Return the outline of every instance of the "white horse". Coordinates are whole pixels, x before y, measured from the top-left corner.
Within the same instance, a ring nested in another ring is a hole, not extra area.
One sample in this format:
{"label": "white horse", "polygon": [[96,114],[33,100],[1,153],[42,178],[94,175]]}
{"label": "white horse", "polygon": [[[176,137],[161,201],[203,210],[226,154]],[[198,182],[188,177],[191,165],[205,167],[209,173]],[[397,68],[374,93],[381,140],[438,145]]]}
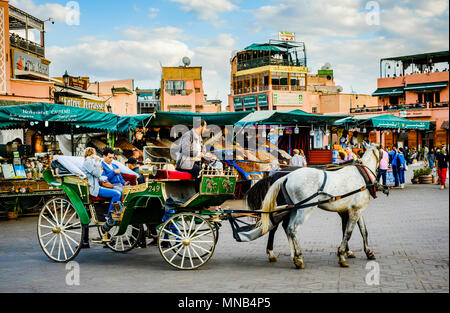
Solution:
{"label": "white horse", "polygon": [[[363,190],[341,199],[293,211],[290,215],[289,223],[285,228],[291,250],[291,256],[297,268],[304,268],[302,252],[297,236],[299,228],[308,218],[316,207],[332,212],[348,212],[349,219],[343,237],[341,244],[338,249],[339,264],[343,267],[349,267],[345,257],[346,249],[353,230],[362,213],[370,201],[370,192],[366,189],[366,182],[356,166],[350,165],[336,171],[325,172],[314,168],[302,168],[293,172],[278,180],[270,187],[262,205],[262,212],[271,212],[275,210],[277,196],[284,183],[286,192],[294,203],[299,203],[315,194],[323,188],[321,192],[314,198],[307,201],[305,205],[330,199],[330,195],[337,197],[359,190]],[[370,145],[361,159],[372,181],[376,181],[376,174],[382,154],[377,145]],[[261,222],[263,235],[269,231],[270,223],[269,214],[262,213]],[[369,257],[370,251],[365,242],[365,252]]]}

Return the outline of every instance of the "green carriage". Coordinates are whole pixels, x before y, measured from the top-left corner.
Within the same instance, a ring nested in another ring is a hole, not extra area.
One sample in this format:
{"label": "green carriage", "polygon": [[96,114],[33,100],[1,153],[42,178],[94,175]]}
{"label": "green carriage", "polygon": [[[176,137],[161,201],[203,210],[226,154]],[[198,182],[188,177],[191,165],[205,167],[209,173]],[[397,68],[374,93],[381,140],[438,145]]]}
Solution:
{"label": "green carriage", "polygon": [[[96,241],[117,252],[128,252],[137,246],[142,236],[146,236],[149,229],[156,230],[158,247],[164,259],[171,265],[179,269],[195,269],[205,264],[212,256],[217,242],[222,214],[212,208],[222,205],[225,201],[233,198],[237,177],[233,168],[218,172],[214,169],[204,168],[200,174],[200,182],[185,175],[180,178],[176,176],[177,172],[155,170],[152,175],[147,176],[146,183],[133,186],[125,186],[123,192],[123,210],[116,224],[107,234],[110,238],[108,242]],[[90,228],[97,228],[101,238],[105,236],[102,230],[110,200],[90,197],[87,179],[74,175],[54,175],[53,170],[46,170],[44,177],[48,184],[61,189],[65,192],[65,196],[52,198],[44,205],[39,215],[37,233],[40,245],[45,254],[55,262],[67,262],[75,258],[82,248]],[[144,224],[148,231],[144,233]]]}

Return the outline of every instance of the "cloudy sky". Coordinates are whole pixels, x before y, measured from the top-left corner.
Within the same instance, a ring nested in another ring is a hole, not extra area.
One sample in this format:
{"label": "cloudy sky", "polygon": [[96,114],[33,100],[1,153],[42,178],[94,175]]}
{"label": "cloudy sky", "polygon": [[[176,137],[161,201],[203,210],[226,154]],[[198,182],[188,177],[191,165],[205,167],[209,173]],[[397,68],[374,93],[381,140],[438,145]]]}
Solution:
{"label": "cloudy sky", "polygon": [[11,4],[44,20],[54,18],[54,24],[46,22],[46,56],[51,62],[51,76],[61,76],[66,69],[71,75],[89,76],[93,81],[135,78],[135,86],[141,88],[158,88],[161,74],[160,66],[179,66],[184,55],[190,57],[194,66],[203,66],[204,87],[209,99],[219,99],[226,103],[230,87],[230,58],[233,51],[242,49],[253,43],[261,43],[277,38],[279,30],[296,32],[297,40],[306,43],[309,72],[314,74],[324,63],[329,62],[335,71],[335,83],[344,87],[344,92],[371,93],[376,89],[376,80],[379,76],[379,59],[385,57],[445,50],[449,50],[449,8],[447,0],[381,0],[377,1],[351,0],[330,1],[322,0],[136,0],[127,1],[117,0],[74,1],[44,0],[10,0]]}

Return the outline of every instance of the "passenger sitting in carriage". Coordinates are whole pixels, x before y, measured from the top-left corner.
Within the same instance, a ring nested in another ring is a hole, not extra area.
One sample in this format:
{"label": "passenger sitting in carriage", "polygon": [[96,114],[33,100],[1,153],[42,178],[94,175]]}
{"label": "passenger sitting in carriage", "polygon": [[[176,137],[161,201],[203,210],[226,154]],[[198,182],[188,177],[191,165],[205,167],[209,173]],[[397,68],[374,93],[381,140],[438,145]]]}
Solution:
{"label": "passenger sitting in carriage", "polygon": [[87,176],[88,181],[89,185],[89,191],[90,195],[94,197],[111,198],[111,201],[107,216],[109,218],[111,217],[111,213],[117,213],[121,210],[121,206],[120,202],[121,198],[121,193],[117,190],[111,188],[107,188],[100,186],[100,178],[103,172],[103,168],[101,159],[96,155],[96,150],[93,148],[87,148],[84,155],[85,159],[82,168],[83,173]]}
{"label": "passenger sitting in carriage", "polygon": [[101,177],[100,176],[100,181],[103,183],[107,182],[113,186],[108,186],[120,192],[121,196],[123,192],[123,187],[129,185],[129,182],[126,182],[122,176],[120,170],[118,166],[112,163],[115,154],[113,149],[107,147],[102,151],[103,159],[102,165],[103,167],[103,173]]}

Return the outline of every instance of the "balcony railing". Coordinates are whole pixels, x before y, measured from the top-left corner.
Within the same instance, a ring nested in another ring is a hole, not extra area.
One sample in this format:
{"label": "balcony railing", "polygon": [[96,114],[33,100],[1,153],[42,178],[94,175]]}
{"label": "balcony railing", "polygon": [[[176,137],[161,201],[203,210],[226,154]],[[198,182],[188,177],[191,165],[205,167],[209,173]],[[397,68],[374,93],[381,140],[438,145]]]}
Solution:
{"label": "balcony railing", "polygon": [[11,34],[10,37],[10,44],[11,46],[37,55],[43,57],[45,57],[45,48],[38,44],[31,41],[25,39],[15,34]]}
{"label": "balcony railing", "polygon": [[291,61],[283,59],[279,59],[267,56],[259,58],[242,61],[238,61],[237,68],[238,72],[239,71],[270,65],[289,66],[295,66],[299,67],[301,66],[305,66],[305,64],[299,60],[295,60]]}
{"label": "balcony railing", "polygon": [[375,106],[358,108],[360,107],[350,109],[350,113],[356,113],[379,112],[385,112],[401,110],[427,109],[432,108],[442,108],[449,107],[449,103],[447,100],[446,102],[432,103],[427,104],[427,103],[404,104],[394,105]]}
{"label": "balcony railing", "polygon": [[275,90],[285,91],[289,91],[289,86],[282,86],[276,85],[272,85],[272,89]]}

